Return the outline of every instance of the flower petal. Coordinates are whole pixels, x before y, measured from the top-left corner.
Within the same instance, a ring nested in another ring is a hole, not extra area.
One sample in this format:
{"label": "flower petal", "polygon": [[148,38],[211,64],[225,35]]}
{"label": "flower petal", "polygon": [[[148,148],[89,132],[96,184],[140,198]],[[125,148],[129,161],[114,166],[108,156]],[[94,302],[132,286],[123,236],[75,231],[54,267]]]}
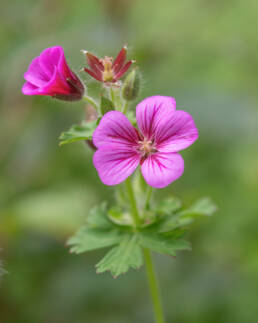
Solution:
{"label": "flower petal", "polygon": [[155,132],[155,137],[156,147],[158,151],[165,152],[176,152],[186,148],[192,144],[198,137],[198,131],[193,119],[191,115],[184,111],[175,111],[167,114],[156,129]]}
{"label": "flower petal", "polygon": [[39,87],[44,85],[45,83],[49,81],[49,79],[47,75],[42,70],[39,61],[39,57],[37,57],[33,59],[27,71],[24,75],[25,80],[29,82],[34,85]]}
{"label": "flower petal", "polygon": [[136,117],[138,126],[140,130],[146,139],[152,139],[154,132],[158,125],[166,116],[170,112],[175,110],[176,106],[176,102],[174,98],[165,96],[153,96],[145,99],[138,104],[136,108]]}
{"label": "flower petal", "polygon": [[39,95],[38,87],[34,85],[29,82],[25,82],[25,83],[22,88],[22,93],[25,95]]}
{"label": "flower petal", "polygon": [[69,85],[63,78],[60,74],[57,69],[57,67],[55,67],[55,70],[50,81],[44,86],[40,88],[40,92],[45,94],[46,95],[54,96],[57,95],[67,95],[71,94],[71,89]]}
{"label": "flower petal", "polygon": [[135,128],[131,124],[125,115],[118,111],[110,111],[104,115],[99,124],[97,128],[93,134],[93,142],[96,147],[101,147],[106,145],[115,144],[113,143],[121,144],[132,149],[136,146],[139,140],[138,134]]}
{"label": "flower petal", "polygon": [[134,61],[128,61],[114,76],[114,79],[117,80],[123,76],[127,71],[130,67],[133,62]]}
{"label": "flower petal", "polygon": [[95,153],[93,157],[93,163],[98,172],[100,178],[103,183],[107,185],[116,185],[122,182],[134,172],[140,162],[140,155],[136,152],[125,146],[117,144],[112,144],[114,145],[104,146],[98,149]]}
{"label": "flower petal", "polygon": [[63,48],[59,46],[56,46],[45,49],[40,55],[39,58],[39,63],[43,72],[47,75],[49,80],[50,80],[55,70],[55,66],[57,66],[60,59],[60,56],[63,52]]}
{"label": "flower petal", "polygon": [[147,183],[151,186],[157,188],[162,188],[168,186],[172,182],[179,178],[183,174],[184,168],[184,161],[180,154],[174,153],[156,153],[149,156],[143,163],[141,167],[141,171],[144,178]]}
{"label": "flower petal", "polygon": [[124,46],[119,53],[114,61],[114,62],[112,67],[115,74],[117,74],[120,70],[124,64],[126,60],[127,52],[127,48],[128,47]]}

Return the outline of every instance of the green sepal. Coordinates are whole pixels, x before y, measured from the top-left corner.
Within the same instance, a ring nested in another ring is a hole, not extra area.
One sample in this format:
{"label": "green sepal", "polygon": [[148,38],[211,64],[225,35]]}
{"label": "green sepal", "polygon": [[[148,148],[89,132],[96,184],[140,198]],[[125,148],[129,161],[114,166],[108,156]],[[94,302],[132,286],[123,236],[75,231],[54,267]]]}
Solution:
{"label": "green sepal", "polygon": [[104,96],[101,96],[101,102],[100,106],[101,114],[103,115],[108,112],[116,109],[115,108],[115,107],[113,102]]}
{"label": "green sepal", "polygon": [[81,125],[73,125],[68,131],[64,132],[62,132],[59,138],[60,142],[59,144],[60,146],[82,140],[91,140],[92,138],[93,133],[97,126],[97,122],[95,119],[94,121],[86,122],[87,121],[82,121]]}
{"label": "green sepal", "polygon": [[132,235],[126,234],[123,239],[118,246],[110,250],[104,257],[96,266],[97,270],[97,273],[102,273],[106,271],[110,271],[113,276],[116,277],[127,272],[131,268],[135,269],[140,267],[143,263],[142,251],[139,245],[137,235],[133,234]]}

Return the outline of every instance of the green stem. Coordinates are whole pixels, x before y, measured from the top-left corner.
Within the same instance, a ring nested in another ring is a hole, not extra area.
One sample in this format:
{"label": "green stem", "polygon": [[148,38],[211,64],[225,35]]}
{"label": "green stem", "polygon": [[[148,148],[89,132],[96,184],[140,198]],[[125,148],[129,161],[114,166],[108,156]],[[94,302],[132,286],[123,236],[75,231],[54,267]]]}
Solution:
{"label": "green stem", "polygon": [[146,199],[145,204],[145,210],[148,210],[149,208],[150,201],[153,189],[151,186],[148,186]]}
{"label": "green stem", "polygon": [[[160,293],[158,283],[155,272],[150,250],[143,247],[143,252],[145,260],[146,269],[149,285],[153,306],[153,308],[156,320],[156,323],[165,323],[165,321],[162,306]],[[125,182],[127,191],[131,207],[131,212],[134,222],[136,231],[141,223],[141,219],[140,219],[136,201],[130,177],[129,176]],[[145,211],[149,204],[150,199],[152,191],[151,186],[148,190],[145,206]]]}
{"label": "green stem", "polygon": [[114,104],[116,107],[116,95],[114,90],[111,84],[110,87],[110,98],[111,100]]}
{"label": "green stem", "polygon": [[125,101],[123,107],[122,113],[125,114],[127,113],[127,110],[129,106],[129,102],[127,101]]}
{"label": "green stem", "polygon": [[85,101],[89,103],[91,105],[98,111],[98,109],[99,109],[97,104],[94,100],[94,99],[89,96],[84,95],[86,96],[83,97],[84,101]]}
{"label": "green stem", "polygon": [[150,290],[153,306],[155,316],[156,320],[156,323],[165,323],[164,315],[163,312],[161,299],[158,282],[157,280],[155,271],[152,259],[150,250],[144,248],[143,251],[144,256],[145,260],[146,271]]}
{"label": "green stem", "polygon": [[141,223],[137,206],[136,200],[134,194],[132,185],[130,176],[129,176],[125,182],[126,187],[128,196],[130,201],[131,207],[131,213],[134,221],[135,227],[138,227]]}

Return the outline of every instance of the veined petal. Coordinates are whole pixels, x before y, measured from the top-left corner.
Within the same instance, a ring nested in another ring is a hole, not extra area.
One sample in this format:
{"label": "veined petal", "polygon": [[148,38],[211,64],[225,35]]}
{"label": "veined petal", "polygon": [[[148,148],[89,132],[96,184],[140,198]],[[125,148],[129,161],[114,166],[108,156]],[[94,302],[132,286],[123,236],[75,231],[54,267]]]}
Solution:
{"label": "veined petal", "polygon": [[151,155],[145,160],[141,166],[141,171],[144,178],[147,183],[151,186],[157,188],[163,188],[167,186],[172,182],[179,178],[183,174],[184,168],[184,161],[180,154],[174,153],[156,153]]}
{"label": "veined petal", "polygon": [[176,152],[186,148],[192,144],[198,137],[198,130],[191,115],[184,111],[177,111],[168,113],[158,126],[155,131],[155,137],[156,147],[158,151],[165,152]]}
{"label": "veined petal", "polygon": [[110,144],[112,145],[100,147],[95,153],[93,157],[93,163],[98,172],[100,178],[103,183],[107,185],[116,185],[122,182],[134,172],[140,162],[140,155],[136,152],[129,148],[129,149],[124,145],[114,144]]}
{"label": "veined petal", "polygon": [[167,114],[174,111],[176,107],[176,102],[174,98],[165,96],[153,96],[145,99],[138,104],[136,108],[136,117],[138,126],[143,135],[148,139],[153,139],[154,133],[156,129],[159,125],[161,121],[165,118]]}
{"label": "veined petal", "polygon": [[125,115],[118,111],[110,111],[104,115],[99,124],[97,128],[93,134],[93,141],[94,145],[98,148],[104,146],[112,144],[121,144],[127,147],[131,147],[137,146],[138,140],[139,142],[139,137],[137,132]]}

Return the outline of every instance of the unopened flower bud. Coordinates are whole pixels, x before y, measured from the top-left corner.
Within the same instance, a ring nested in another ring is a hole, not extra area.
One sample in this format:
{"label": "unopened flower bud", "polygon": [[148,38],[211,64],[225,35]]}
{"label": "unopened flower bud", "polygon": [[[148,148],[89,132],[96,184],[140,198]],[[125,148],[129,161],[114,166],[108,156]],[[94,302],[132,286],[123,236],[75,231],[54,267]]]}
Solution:
{"label": "unopened flower bud", "polygon": [[130,101],[134,100],[138,95],[140,87],[140,79],[139,74],[137,69],[134,69],[126,78],[123,85],[122,90],[122,95],[125,100]]}

